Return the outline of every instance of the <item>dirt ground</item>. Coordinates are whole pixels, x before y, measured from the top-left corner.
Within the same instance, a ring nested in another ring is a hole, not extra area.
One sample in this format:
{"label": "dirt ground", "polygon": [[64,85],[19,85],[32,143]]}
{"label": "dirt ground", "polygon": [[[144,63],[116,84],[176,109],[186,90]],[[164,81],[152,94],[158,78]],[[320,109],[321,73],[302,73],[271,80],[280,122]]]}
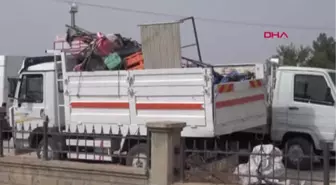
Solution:
{"label": "dirt ground", "polygon": [[[195,165],[191,167],[186,171],[185,176],[185,181],[190,182],[206,182],[230,184],[240,184],[239,177],[233,173],[238,163],[237,157],[231,156],[233,157],[228,157],[224,159],[207,164]],[[300,185],[323,184],[323,176],[324,178],[323,168],[321,164],[317,164],[312,171],[304,171],[289,169],[285,169],[285,174],[281,177],[280,181],[285,185]],[[335,166],[332,164],[330,172],[330,178],[331,184],[336,182],[335,175]]]}

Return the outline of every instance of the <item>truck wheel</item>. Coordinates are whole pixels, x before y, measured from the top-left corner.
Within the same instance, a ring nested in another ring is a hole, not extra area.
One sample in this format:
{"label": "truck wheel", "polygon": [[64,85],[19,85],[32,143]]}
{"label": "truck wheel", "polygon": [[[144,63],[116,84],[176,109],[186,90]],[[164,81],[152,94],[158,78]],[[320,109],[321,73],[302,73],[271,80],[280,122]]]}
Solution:
{"label": "truck wheel", "polygon": [[126,161],[126,165],[128,166],[132,166],[134,167],[146,169],[148,166],[148,152],[148,148],[147,144],[143,143],[141,143],[132,147],[128,152]]}
{"label": "truck wheel", "polygon": [[[57,143],[50,137],[48,137],[48,150],[47,155],[48,155],[47,159],[50,160],[59,160],[60,158],[59,150],[57,146]],[[36,150],[37,157],[40,159],[44,158],[43,157],[43,155],[45,139],[42,139],[39,144]]]}
{"label": "truck wheel", "polygon": [[[314,160],[310,158],[315,154],[311,154],[313,145],[309,140],[302,138],[292,138],[294,139],[289,139],[286,143],[285,147],[287,147],[288,148],[284,151],[287,151],[287,166],[288,168],[304,170],[309,170],[311,167],[313,161]],[[286,160],[285,163],[286,165]]]}

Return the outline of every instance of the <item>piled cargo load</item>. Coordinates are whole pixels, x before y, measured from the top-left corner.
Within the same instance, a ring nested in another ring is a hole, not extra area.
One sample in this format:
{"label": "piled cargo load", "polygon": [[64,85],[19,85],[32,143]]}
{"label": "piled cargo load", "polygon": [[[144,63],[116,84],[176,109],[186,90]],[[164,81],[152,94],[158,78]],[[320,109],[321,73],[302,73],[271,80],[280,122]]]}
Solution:
{"label": "piled cargo load", "polygon": [[[143,69],[143,59],[141,51],[141,46],[138,42],[133,40],[129,38],[124,37],[119,34],[104,34],[100,32],[96,33],[90,32],[76,26],[71,26],[65,25],[68,27],[65,39],[56,41],[54,45],[54,49],[60,49],[64,51],[69,50],[67,51],[75,57],[77,65],[74,67],[74,71],[87,71],[110,70],[126,70]],[[60,46],[59,44],[63,44]]]}
{"label": "piled cargo load", "polygon": [[[144,69],[144,58],[142,52],[142,48],[141,44],[134,40],[124,37],[120,34],[104,34],[100,32],[93,33],[77,26],[72,26],[66,25],[67,28],[66,37],[62,39],[56,39],[53,49],[65,51],[72,54],[76,61],[76,66],[72,69],[75,71],[88,71],[111,70],[140,70]],[[250,80],[255,78],[253,73],[239,73],[235,70],[231,70],[229,74],[221,74],[216,71],[216,67],[205,63],[188,58],[182,56],[181,61],[181,68],[206,67],[214,67],[215,84],[240,81]]]}

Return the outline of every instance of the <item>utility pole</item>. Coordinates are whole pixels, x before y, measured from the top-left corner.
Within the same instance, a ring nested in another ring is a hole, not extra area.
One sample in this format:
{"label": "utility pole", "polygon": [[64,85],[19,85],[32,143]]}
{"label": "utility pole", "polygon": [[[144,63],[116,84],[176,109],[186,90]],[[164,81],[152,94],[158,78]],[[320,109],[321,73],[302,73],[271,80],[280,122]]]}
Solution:
{"label": "utility pole", "polygon": [[75,25],[75,15],[78,11],[78,7],[76,3],[74,2],[71,4],[70,11],[69,13],[71,14],[71,26],[74,27]]}

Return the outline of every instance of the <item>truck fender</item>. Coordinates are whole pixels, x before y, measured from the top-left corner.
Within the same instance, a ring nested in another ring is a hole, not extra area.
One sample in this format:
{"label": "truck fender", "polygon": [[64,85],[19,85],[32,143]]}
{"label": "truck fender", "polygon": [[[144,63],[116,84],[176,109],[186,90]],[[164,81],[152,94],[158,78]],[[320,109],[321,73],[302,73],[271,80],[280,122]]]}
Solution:
{"label": "truck fender", "polygon": [[304,132],[287,132],[283,135],[282,139],[282,143],[283,147],[284,145],[288,139],[296,137],[302,137],[312,142],[313,145],[316,150],[320,150],[321,149],[320,144],[316,136],[310,133]]}

